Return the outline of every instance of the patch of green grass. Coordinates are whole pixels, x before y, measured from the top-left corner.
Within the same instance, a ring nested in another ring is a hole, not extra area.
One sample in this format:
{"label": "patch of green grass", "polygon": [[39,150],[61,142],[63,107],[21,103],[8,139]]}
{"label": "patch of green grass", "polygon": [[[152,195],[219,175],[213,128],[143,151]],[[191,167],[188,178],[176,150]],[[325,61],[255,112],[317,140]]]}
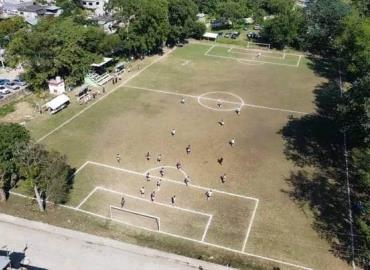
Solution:
{"label": "patch of green grass", "polygon": [[0,117],[3,117],[15,111],[15,102],[9,102],[11,103],[4,104],[4,105],[0,107]]}

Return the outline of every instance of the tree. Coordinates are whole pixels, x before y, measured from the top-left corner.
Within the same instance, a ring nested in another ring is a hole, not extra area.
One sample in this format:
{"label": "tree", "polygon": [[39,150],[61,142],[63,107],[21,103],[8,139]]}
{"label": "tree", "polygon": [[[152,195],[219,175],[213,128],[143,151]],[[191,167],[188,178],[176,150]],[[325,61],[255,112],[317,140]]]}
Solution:
{"label": "tree", "polygon": [[226,0],[228,1],[220,1],[216,7],[216,11],[217,17],[222,18],[230,19],[234,24],[236,23],[243,18],[248,16],[249,15],[249,11],[247,7],[244,2],[240,1],[230,0]]}
{"label": "tree", "polygon": [[291,45],[296,45],[300,31],[304,23],[303,20],[302,12],[300,9],[296,9],[294,1],[285,1],[275,1],[274,4],[273,9],[276,13],[274,18],[265,22],[262,34],[263,39],[267,42],[272,44],[276,48],[282,49],[286,46]]}
{"label": "tree", "polygon": [[195,29],[196,15],[198,11],[197,7],[192,0],[170,0],[168,4],[169,9],[168,14],[169,18],[170,30],[168,36],[167,42],[171,44],[175,44],[180,41],[183,41],[190,36],[191,36]]}
{"label": "tree", "polygon": [[334,45],[335,39],[342,33],[344,18],[350,13],[350,6],[342,0],[311,0],[308,4],[305,10],[306,31],[303,33],[305,41],[305,47],[312,52],[325,56],[335,55],[336,50]]}
{"label": "tree", "polygon": [[347,133],[348,140],[349,146],[354,148],[363,147],[370,143],[370,75],[368,75],[363,78],[356,81],[349,90],[345,92],[344,99],[340,107],[342,115],[343,124]]}
{"label": "tree", "polygon": [[168,11],[168,4],[166,0],[149,0],[129,1],[128,5],[124,2],[118,0],[111,3],[114,9],[118,10],[123,17],[126,18],[126,27],[120,30],[119,34],[123,42],[123,47],[127,55],[141,56],[147,54],[155,53],[161,50],[169,32]]}
{"label": "tree", "polygon": [[75,85],[83,82],[84,76],[91,64],[101,58],[96,52],[97,45],[95,39],[101,38],[101,33],[93,27],[85,27],[74,22],[72,18],[45,18],[29,31],[22,30],[18,32],[10,43],[7,50],[6,55],[7,62],[13,66],[19,63],[23,63],[26,69],[25,78],[34,90],[40,90],[46,87],[46,81],[51,78],[59,75],[65,79],[67,84]]}
{"label": "tree", "polygon": [[43,145],[31,143],[20,145],[17,150],[17,156],[20,168],[21,177],[25,181],[24,185],[28,190],[34,194],[39,207],[40,211],[45,211],[46,206],[46,202],[50,200],[55,203],[61,203],[66,202],[69,191],[71,187],[71,179],[72,171],[70,167],[66,162],[66,157],[56,152],[48,152]]}
{"label": "tree", "polygon": [[15,160],[15,149],[18,144],[28,143],[30,139],[29,133],[24,127],[17,124],[0,124],[0,201],[4,201],[8,192],[18,179],[18,169],[19,169]]}
{"label": "tree", "polygon": [[350,16],[347,17],[344,23],[344,29],[342,34],[336,39],[338,50],[340,51],[340,55],[343,59],[348,76],[351,80],[364,76],[370,69],[370,18],[362,18],[357,12],[353,12]]}
{"label": "tree", "polygon": [[27,25],[23,18],[18,16],[16,16],[5,20],[1,20],[0,23],[0,47],[4,47],[8,45],[8,44],[15,34],[19,30],[27,27]]}

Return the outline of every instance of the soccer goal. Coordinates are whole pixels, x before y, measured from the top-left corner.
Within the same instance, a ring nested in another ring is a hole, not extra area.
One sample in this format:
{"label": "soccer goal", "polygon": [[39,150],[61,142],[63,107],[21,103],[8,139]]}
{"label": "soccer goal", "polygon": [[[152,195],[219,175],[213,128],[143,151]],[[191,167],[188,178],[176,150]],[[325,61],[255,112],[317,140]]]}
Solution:
{"label": "soccer goal", "polygon": [[160,225],[160,218],[158,217],[139,212],[127,209],[123,207],[122,208],[110,205],[110,213],[111,219],[126,224],[141,228],[145,228],[147,229],[159,231],[161,230]]}
{"label": "soccer goal", "polygon": [[251,49],[262,50],[267,51],[271,49],[271,45],[267,43],[260,43],[252,42],[248,42],[246,47],[247,49]]}

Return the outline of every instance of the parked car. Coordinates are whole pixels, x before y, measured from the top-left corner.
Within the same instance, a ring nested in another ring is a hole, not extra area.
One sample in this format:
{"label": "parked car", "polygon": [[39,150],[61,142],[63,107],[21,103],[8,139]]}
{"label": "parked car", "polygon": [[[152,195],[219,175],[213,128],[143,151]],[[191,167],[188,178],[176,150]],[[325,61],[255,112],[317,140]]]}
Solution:
{"label": "parked car", "polygon": [[240,34],[241,33],[236,31],[231,33],[231,38],[234,39],[238,38]]}
{"label": "parked car", "polygon": [[12,92],[5,86],[0,86],[0,94],[5,94],[3,95],[9,94]]}
{"label": "parked car", "polygon": [[6,79],[0,79],[0,85],[4,85],[10,82],[10,80]]}
{"label": "parked car", "polygon": [[218,37],[222,37],[223,33],[224,32],[219,32],[218,35]]}
{"label": "parked car", "polygon": [[11,82],[13,82],[18,85],[21,86],[25,86],[26,84],[26,82],[20,79],[15,79]]}
{"label": "parked car", "polygon": [[6,84],[6,88],[7,87],[11,90],[19,90],[20,88],[20,86],[13,81],[11,82]]}
{"label": "parked car", "polygon": [[0,95],[0,100],[4,98],[4,96],[2,95]]}
{"label": "parked car", "polygon": [[223,36],[226,38],[227,38],[231,37],[231,33],[229,32],[228,32]]}

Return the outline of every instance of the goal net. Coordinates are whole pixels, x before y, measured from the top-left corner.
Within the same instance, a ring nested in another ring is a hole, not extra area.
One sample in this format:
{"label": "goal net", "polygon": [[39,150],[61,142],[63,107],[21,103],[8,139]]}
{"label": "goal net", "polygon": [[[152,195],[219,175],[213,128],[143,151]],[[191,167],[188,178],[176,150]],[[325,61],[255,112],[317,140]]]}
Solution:
{"label": "goal net", "polygon": [[137,227],[160,231],[160,218],[158,217],[139,212],[127,209],[114,206],[110,205],[110,215],[112,220],[114,220],[130,225]]}
{"label": "goal net", "polygon": [[264,51],[269,51],[271,49],[271,45],[267,43],[260,43],[252,42],[248,42],[246,48],[250,49],[254,49]]}

